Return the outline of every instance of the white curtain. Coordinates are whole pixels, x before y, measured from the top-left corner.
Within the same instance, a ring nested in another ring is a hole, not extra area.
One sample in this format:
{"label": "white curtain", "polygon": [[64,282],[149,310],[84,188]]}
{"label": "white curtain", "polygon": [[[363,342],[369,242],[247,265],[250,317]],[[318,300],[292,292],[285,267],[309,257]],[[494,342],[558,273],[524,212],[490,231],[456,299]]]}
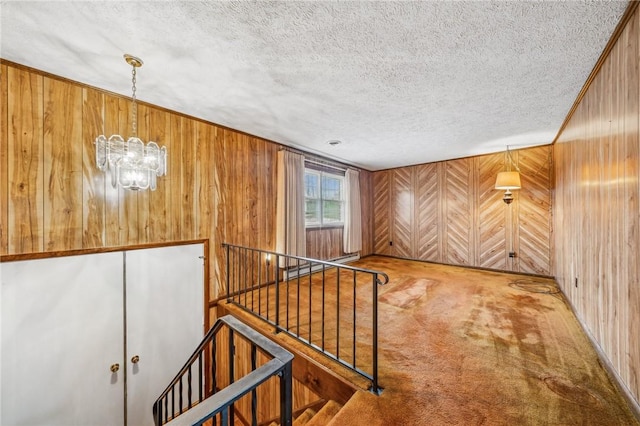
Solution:
{"label": "white curtain", "polygon": [[360,197],[359,174],[358,170],[347,169],[345,176],[345,211],[344,222],[343,245],[343,249],[345,253],[354,253],[362,250],[361,204]]}
{"label": "white curtain", "polygon": [[[277,153],[277,195],[276,218],[276,252],[290,255],[305,256],[306,252],[305,211],[304,182],[304,155],[282,150]],[[283,260],[279,265],[283,267],[287,266]]]}

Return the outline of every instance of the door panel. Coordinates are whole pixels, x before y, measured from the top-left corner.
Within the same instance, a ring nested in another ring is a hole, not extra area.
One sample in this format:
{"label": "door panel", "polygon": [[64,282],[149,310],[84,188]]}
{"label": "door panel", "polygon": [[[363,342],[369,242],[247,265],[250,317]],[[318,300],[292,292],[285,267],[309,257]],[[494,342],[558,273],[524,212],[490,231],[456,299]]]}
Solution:
{"label": "door panel", "polygon": [[[123,346],[122,253],[98,254],[2,263],[0,269],[2,277],[1,300],[2,325],[1,350],[2,414],[1,423],[7,425],[114,425],[123,423]],[[110,366],[119,362],[121,369],[116,373],[111,373]]]}
{"label": "door panel", "polygon": [[[188,359],[202,339],[204,319],[203,250],[203,244],[197,244],[130,251],[126,252],[127,342],[127,365],[128,425],[153,425],[152,404]],[[137,354],[139,361],[134,365],[130,359]],[[193,396],[197,398],[197,389],[193,389]]]}

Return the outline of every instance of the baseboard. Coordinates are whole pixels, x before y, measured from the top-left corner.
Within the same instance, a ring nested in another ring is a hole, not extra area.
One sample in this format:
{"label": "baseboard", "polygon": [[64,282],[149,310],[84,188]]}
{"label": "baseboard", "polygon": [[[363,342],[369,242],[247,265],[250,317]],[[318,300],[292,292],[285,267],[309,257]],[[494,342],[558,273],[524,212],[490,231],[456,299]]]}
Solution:
{"label": "baseboard", "polygon": [[604,368],[609,377],[612,382],[626,399],[635,417],[640,421],[640,403],[635,398],[633,394],[619,375],[608,357],[599,344],[591,332],[578,314],[574,306],[558,285],[559,288],[565,300],[575,316],[577,318],[578,322],[593,346],[598,356],[600,363]]}

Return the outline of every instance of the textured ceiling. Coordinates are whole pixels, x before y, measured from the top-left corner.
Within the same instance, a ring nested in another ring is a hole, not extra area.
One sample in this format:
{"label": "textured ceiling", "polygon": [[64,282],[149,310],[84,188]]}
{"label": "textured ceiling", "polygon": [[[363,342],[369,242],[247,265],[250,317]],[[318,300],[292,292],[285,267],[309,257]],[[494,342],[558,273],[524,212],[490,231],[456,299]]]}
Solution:
{"label": "textured ceiling", "polygon": [[[292,2],[206,2],[184,1],[150,2],[73,2],[1,1],[1,58],[125,95],[131,95],[130,68],[121,57],[125,52],[141,57],[146,64],[138,71],[138,98],[143,101],[372,170],[443,160],[500,151],[510,144],[513,148],[551,143],[625,9],[625,1],[502,2],[316,1]],[[327,140],[343,140],[340,146],[329,146]]]}

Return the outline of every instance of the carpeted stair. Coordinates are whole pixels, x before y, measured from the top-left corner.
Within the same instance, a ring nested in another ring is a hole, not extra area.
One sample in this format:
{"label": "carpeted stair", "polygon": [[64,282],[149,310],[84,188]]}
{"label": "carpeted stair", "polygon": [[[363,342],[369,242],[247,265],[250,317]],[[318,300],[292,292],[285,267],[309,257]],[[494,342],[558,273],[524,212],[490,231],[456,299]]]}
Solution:
{"label": "carpeted stair", "polygon": [[340,410],[343,406],[336,402],[337,401],[329,400],[317,414],[306,423],[306,426],[325,426],[329,424]]}
{"label": "carpeted stair", "polygon": [[[327,426],[333,419],[343,406],[334,400],[330,400],[324,404],[320,410],[316,412],[315,410],[308,408],[302,412],[299,416],[294,419],[293,426]],[[276,422],[272,422],[268,426],[279,426]]]}

